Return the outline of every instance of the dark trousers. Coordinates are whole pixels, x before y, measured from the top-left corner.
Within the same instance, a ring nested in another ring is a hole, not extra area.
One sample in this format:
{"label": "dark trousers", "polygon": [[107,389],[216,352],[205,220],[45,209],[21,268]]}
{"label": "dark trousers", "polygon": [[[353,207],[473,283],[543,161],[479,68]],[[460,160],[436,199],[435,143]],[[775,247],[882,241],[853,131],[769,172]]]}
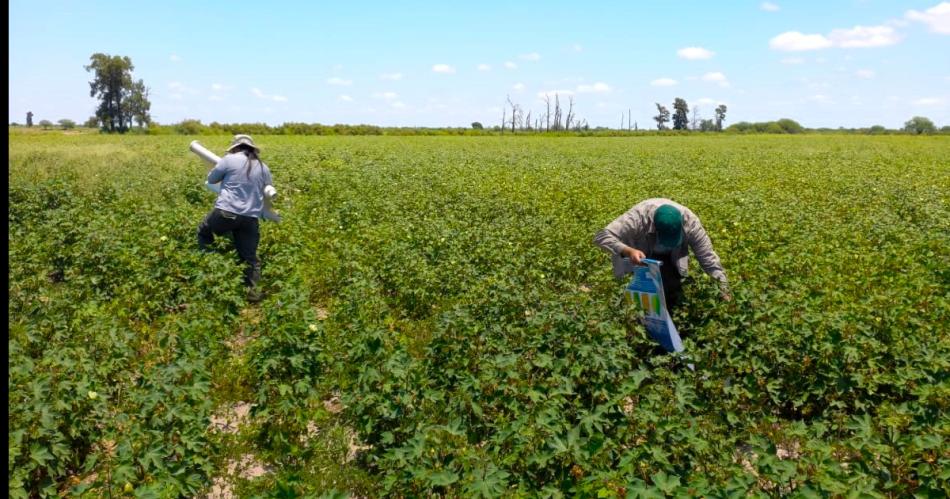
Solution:
{"label": "dark trousers", "polygon": [[661,269],[661,275],[663,283],[664,293],[666,300],[667,308],[671,310],[678,305],[682,297],[682,279],[676,266],[670,255],[656,255],[648,257],[662,262]]}
{"label": "dark trousers", "polygon": [[244,281],[246,286],[255,286],[260,278],[260,264],[256,254],[259,241],[259,218],[240,215],[216,208],[214,208],[205,218],[198,227],[197,236],[199,248],[206,249],[214,240],[215,235],[229,234],[232,238],[239,257],[246,264],[245,277]]}

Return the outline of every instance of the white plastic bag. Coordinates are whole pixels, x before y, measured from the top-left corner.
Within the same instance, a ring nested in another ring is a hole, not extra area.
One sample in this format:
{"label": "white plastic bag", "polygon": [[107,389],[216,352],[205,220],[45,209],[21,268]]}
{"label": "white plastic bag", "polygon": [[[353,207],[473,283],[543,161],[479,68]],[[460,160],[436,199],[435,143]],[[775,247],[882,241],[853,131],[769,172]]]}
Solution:
{"label": "white plastic bag", "polygon": [[663,288],[660,266],[662,262],[650,259],[641,259],[643,265],[633,267],[633,277],[626,288],[627,298],[633,303],[637,304],[643,313],[644,324],[650,336],[662,346],[668,352],[680,352],[684,350],[682,341],[668,311]]}

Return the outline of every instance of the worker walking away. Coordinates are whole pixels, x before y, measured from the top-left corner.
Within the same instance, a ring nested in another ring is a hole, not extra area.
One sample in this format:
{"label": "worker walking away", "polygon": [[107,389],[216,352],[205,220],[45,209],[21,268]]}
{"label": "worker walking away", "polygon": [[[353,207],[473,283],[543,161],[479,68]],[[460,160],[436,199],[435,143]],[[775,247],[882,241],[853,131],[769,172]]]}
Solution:
{"label": "worker walking away", "polygon": [[682,280],[687,274],[690,247],[704,271],[719,281],[720,297],[727,301],[732,299],[726,275],[709,237],[697,216],[686,207],[664,198],[653,198],[638,203],[595,235],[593,242],[611,254],[614,274],[619,280],[645,258],[662,261],[661,270],[664,293],[669,308],[676,306],[682,298]]}
{"label": "worker walking away", "polygon": [[213,209],[198,226],[197,236],[199,248],[207,250],[216,235],[231,234],[238,256],[246,265],[244,283],[248,290],[247,297],[250,302],[259,302],[263,297],[258,287],[262,269],[256,253],[260,237],[259,222],[264,207],[265,187],[273,184],[270,169],[259,159],[260,149],[248,135],[235,135],[226,153],[206,176],[208,184],[220,183],[221,188]]}

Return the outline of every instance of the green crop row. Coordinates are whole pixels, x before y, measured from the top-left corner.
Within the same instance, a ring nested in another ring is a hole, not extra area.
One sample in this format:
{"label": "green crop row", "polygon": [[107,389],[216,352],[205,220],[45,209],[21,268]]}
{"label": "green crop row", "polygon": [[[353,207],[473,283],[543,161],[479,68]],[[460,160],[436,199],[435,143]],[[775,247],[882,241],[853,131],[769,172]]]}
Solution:
{"label": "green crop row", "polygon": [[[255,445],[275,469],[256,486],[260,494],[313,495],[341,491],[363,495],[530,496],[940,496],[950,493],[950,336],[950,141],[940,137],[719,137],[559,138],[255,137],[274,176],[284,223],[262,225],[265,298],[257,322],[242,323],[241,270],[225,240],[212,255],[196,251],[193,230],[214,198],[199,185],[206,168],[187,151],[188,137],[10,136],[9,493],[20,496],[133,491],[136,495],[189,496],[208,489],[220,448],[208,427],[226,340],[239,329],[255,338],[247,347],[247,387],[254,397]],[[718,302],[715,284],[693,262],[682,308],[674,314],[695,372],[651,342],[612,277],[607,255],[591,244],[593,234],[641,199],[669,196],[699,214],[733,284],[734,302]],[[303,439],[316,421],[348,429],[355,450],[334,485],[320,471],[327,440]],[[329,416],[322,401],[339,393],[343,412]],[[227,139],[208,137],[205,146],[220,151]]]}

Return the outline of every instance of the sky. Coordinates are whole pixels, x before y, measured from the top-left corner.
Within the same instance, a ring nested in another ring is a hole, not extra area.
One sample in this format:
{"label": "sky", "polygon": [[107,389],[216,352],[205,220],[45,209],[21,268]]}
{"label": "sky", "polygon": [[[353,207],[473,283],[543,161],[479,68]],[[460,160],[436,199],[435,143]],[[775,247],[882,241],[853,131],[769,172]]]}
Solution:
{"label": "sky", "polygon": [[94,114],[98,102],[88,94],[92,74],[84,69],[93,53],[128,56],[134,64],[133,76],[149,86],[152,118],[162,125],[195,118],[207,123],[263,122],[273,126],[285,122],[368,124],[387,126],[469,126],[475,120],[489,126],[499,124],[508,98],[534,117],[543,112],[543,95],[557,92],[563,103],[573,96],[575,115],[592,126],[620,127],[628,112],[639,128],[653,128],[657,102],[669,108],[679,96],[702,118],[711,118],[718,103],[727,105],[726,123],[793,118],[806,127],[900,127],[913,116],[927,116],[939,126],[950,125],[950,1],[784,0],[569,2],[556,1],[460,2],[436,1],[365,2],[127,1],[12,0],[9,4],[9,122],[25,123],[27,111],[34,112],[34,122],[67,118],[81,123]]}

